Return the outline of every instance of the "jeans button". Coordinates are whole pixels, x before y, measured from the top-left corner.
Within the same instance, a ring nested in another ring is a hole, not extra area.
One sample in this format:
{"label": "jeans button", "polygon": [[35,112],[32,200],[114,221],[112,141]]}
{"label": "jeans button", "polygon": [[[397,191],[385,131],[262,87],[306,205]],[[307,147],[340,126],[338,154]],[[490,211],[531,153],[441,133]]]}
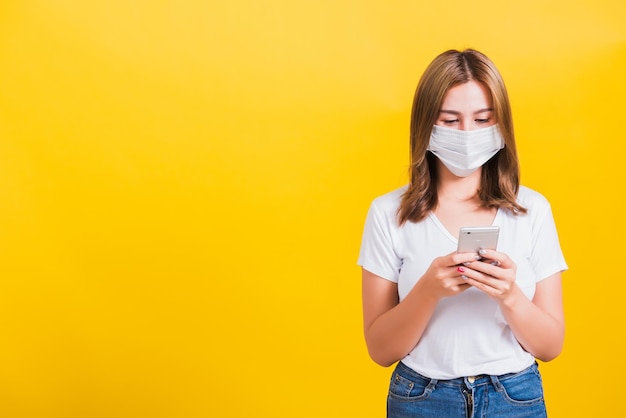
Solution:
{"label": "jeans button", "polygon": [[469,383],[473,384],[475,382],[475,378],[474,376],[470,376],[467,378]]}

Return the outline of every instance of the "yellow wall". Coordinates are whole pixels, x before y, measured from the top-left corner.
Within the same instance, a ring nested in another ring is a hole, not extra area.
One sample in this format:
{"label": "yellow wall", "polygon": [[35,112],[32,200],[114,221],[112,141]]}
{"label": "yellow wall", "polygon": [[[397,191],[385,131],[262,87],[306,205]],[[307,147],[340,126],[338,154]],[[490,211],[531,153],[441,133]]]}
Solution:
{"label": "yellow wall", "polygon": [[626,288],[622,273],[625,142],[623,132],[626,60],[626,4],[623,0],[502,2],[430,1],[174,1],[58,1],[12,0],[0,4],[0,417],[25,417],[382,417],[390,370],[377,367],[367,356],[361,333],[360,274],[356,261],[365,213],[372,198],[406,182],[408,119],[414,86],[428,62],[443,49],[474,47],[488,54],[500,68],[510,90],[521,156],[523,183],[544,193],[552,203],[570,271],[564,275],[568,332],[565,350],[557,360],[542,366],[551,417],[618,416],[622,377],[626,371],[620,334],[626,320],[623,300]]}

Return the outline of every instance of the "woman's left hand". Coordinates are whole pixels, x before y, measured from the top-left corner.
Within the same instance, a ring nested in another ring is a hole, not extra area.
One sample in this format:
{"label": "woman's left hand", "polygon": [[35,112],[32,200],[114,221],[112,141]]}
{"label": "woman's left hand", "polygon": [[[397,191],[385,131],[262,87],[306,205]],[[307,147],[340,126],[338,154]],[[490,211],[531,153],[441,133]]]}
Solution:
{"label": "woman's left hand", "polygon": [[467,283],[487,294],[498,301],[502,302],[514,294],[517,287],[515,283],[517,266],[505,253],[489,250],[481,250],[479,254],[482,258],[482,260],[465,263],[458,267],[458,271],[466,278]]}

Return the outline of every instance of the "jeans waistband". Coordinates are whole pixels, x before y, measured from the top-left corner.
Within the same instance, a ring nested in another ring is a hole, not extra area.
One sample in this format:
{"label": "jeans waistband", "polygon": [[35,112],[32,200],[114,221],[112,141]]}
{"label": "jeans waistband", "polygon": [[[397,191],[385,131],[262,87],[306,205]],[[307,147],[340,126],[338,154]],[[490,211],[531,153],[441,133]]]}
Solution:
{"label": "jeans waistband", "polygon": [[399,362],[398,367],[403,369],[404,372],[429,381],[432,386],[439,384],[449,386],[474,386],[491,383],[498,388],[500,387],[500,381],[522,374],[529,372],[538,367],[537,361],[530,366],[518,372],[508,373],[500,375],[493,375],[481,374],[472,376],[468,376],[451,379],[433,379],[422,375],[404,364],[405,363]]}

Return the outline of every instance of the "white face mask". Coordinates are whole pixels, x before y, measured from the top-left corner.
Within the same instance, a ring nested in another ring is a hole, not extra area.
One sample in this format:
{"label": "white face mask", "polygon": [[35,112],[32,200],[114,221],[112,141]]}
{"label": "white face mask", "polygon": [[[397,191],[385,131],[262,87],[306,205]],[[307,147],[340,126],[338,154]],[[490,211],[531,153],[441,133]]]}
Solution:
{"label": "white face mask", "polygon": [[430,141],[427,150],[431,151],[453,174],[459,177],[467,177],[493,157],[500,149],[504,148],[504,141],[496,124],[489,127],[468,131],[461,130],[435,125],[432,131]]}

